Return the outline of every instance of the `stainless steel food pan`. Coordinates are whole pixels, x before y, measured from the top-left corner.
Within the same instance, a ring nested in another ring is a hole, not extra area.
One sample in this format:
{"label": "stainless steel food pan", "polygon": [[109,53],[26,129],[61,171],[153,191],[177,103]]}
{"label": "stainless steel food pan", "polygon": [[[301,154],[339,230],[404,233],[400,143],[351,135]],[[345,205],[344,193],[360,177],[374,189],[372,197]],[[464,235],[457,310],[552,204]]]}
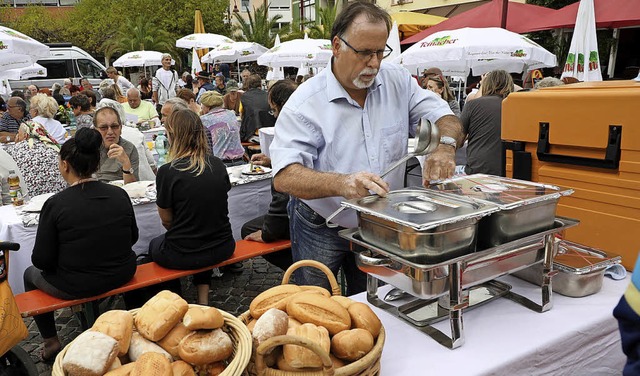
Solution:
{"label": "stainless steel food pan", "polygon": [[[552,279],[552,288],[554,292],[571,297],[582,297],[594,294],[601,290],[605,271],[609,266],[620,263],[622,257],[615,255],[610,255],[603,251],[568,241],[560,241],[558,254],[554,260],[553,267],[557,272]],[[538,285],[542,284],[542,266],[537,264],[513,274],[524,280]]]}

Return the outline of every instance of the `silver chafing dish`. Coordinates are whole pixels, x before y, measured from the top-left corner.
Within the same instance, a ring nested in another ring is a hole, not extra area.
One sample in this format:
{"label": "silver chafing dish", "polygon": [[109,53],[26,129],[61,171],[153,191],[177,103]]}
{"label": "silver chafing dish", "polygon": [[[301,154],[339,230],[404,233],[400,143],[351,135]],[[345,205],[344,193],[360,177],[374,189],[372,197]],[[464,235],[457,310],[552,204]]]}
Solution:
{"label": "silver chafing dish", "polygon": [[493,247],[553,227],[558,200],[563,196],[572,194],[574,190],[557,186],[482,174],[475,174],[446,180],[429,187],[439,191],[460,195],[477,200],[492,203],[499,207],[500,211],[482,219],[479,226],[478,245],[481,249]]}

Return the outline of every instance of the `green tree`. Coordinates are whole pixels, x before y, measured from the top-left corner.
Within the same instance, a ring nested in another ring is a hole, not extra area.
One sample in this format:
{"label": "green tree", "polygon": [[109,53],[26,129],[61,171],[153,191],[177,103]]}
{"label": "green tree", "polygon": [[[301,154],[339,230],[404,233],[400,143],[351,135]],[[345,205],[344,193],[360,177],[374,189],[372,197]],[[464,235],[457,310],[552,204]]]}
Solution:
{"label": "green tree", "polygon": [[139,16],[132,19],[127,19],[117,32],[114,38],[106,43],[113,46],[113,51],[124,52],[139,50],[170,51],[175,49],[175,40],[170,33],[159,28],[156,24],[145,18]]}
{"label": "green tree", "polygon": [[335,21],[338,11],[338,3],[336,2],[332,5],[329,4],[326,8],[320,8],[317,13],[316,24],[310,27],[309,32],[309,37],[317,39],[330,39],[334,21]]}
{"label": "green tree", "polygon": [[236,33],[234,36],[236,40],[241,40],[258,43],[268,48],[273,46],[275,38],[275,34],[273,31],[277,25],[277,21],[283,17],[279,14],[269,18],[267,8],[264,4],[257,8],[253,7],[253,15],[247,7],[246,9],[248,16],[248,22],[238,13],[233,14],[238,22],[238,25],[235,29]]}
{"label": "green tree", "polygon": [[23,33],[43,43],[61,42],[64,41],[64,25],[66,18],[63,14],[61,17],[51,17],[45,7],[38,5],[28,5],[21,14],[16,13],[14,8],[7,6],[0,7],[0,20],[7,26]]}

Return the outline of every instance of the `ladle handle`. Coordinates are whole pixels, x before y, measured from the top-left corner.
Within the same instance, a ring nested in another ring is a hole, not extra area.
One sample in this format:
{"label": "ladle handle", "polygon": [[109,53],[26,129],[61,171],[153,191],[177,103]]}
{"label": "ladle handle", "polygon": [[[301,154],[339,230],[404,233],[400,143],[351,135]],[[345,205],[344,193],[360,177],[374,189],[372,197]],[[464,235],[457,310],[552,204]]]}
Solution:
{"label": "ladle handle", "polygon": [[393,164],[384,171],[379,177],[383,178],[402,164],[406,162],[408,160],[416,155],[416,154],[412,152],[413,153],[409,153]]}
{"label": "ladle handle", "polygon": [[335,228],[339,226],[340,225],[331,222],[332,219],[334,218],[343,211],[346,207],[342,206],[339,208],[325,219],[325,223],[328,228]]}

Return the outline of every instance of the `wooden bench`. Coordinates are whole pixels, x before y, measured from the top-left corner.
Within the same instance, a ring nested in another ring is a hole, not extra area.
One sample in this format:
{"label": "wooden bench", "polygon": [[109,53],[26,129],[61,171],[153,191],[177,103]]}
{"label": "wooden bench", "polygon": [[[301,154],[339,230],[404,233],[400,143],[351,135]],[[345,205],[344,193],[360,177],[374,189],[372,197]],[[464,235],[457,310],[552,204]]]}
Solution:
{"label": "wooden bench", "polygon": [[164,282],[195,274],[201,272],[243,261],[255,257],[290,248],[290,240],[283,240],[270,243],[265,243],[243,240],[236,241],[236,247],[232,257],[216,265],[194,270],[177,270],[164,268],[153,262],[139,265],[133,278],[123,286],[100,295],[87,298],[71,300],[64,300],[51,296],[40,290],[33,290],[16,295],[15,299],[22,316],[27,317],[49,312],[63,308],[84,305],[88,323],[90,326],[94,318],[93,305],[88,303],[104,298]]}

